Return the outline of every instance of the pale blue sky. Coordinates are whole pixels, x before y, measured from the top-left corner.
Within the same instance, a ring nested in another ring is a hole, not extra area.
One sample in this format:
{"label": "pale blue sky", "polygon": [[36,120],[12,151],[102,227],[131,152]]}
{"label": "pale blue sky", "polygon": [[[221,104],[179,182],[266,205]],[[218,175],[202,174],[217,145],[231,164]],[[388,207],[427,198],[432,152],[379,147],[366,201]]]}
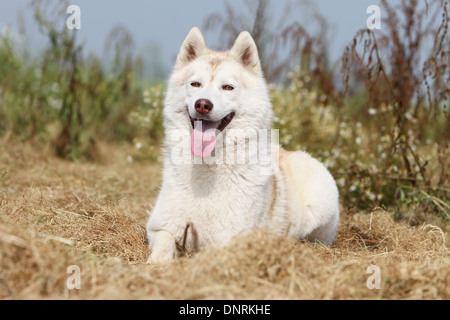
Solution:
{"label": "pale blue sky", "polygon": [[[82,29],[78,31],[79,37],[85,44],[86,52],[92,51],[100,55],[103,54],[106,37],[113,26],[120,24],[126,27],[133,36],[137,52],[149,44],[155,43],[160,45],[164,58],[164,63],[169,69],[187,32],[194,26],[203,26],[206,17],[213,12],[219,12],[224,9],[224,0],[193,0],[187,1],[171,0],[72,0],[69,3],[77,5],[81,8],[81,17]],[[332,27],[330,34],[330,53],[332,59],[337,59],[358,29],[364,28],[369,14],[365,13],[369,5],[378,4],[379,0],[318,0],[311,1],[326,18]],[[17,19],[19,11],[23,11],[27,27],[27,32],[33,39],[31,43],[33,47],[42,46],[44,39],[40,36],[32,17],[32,12],[29,6],[30,0],[18,0],[10,1],[2,0],[0,4],[0,31],[7,26],[17,31]],[[301,6],[292,13],[292,18],[305,23],[313,12],[306,6]],[[220,38],[215,34],[211,32],[205,34],[206,41],[212,46],[221,47]],[[279,15],[287,0],[276,0],[272,2],[275,8],[274,14]],[[230,3],[236,4],[237,8],[245,9],[244,5],[239,4],[240,0],[234,0]],[[63,23],[67,19],[66,15],[61,17]]]}

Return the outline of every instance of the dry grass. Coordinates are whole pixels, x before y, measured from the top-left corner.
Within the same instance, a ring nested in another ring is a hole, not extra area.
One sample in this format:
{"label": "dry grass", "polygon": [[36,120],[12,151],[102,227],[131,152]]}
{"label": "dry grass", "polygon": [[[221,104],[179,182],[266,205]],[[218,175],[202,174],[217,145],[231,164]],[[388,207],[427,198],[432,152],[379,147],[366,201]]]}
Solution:
{"label": "dry grass", "polygon": [[[236,239],[226,248],[218,250],[204,250],[191,257],[180,258],[168,267],[149,266],[144,263],[150,251],[147,247],[145,233],[146,212],[156,196],[160,180],[159,166],[127,162],[120,148],[102,147],[106,161],[97,164],[69,163],[47,155],[48,151],[29,146],[13,146],[0,141],[0,275],[0,299],[269,299],[353,299],[357,298],[378,299],[448,299],[450,295],[450,254],[448,244],[448,232],[427,224],[417,228],[393,221],[390,214],[382,210],[365,213],[343,215],[336,245],[329,248],[314,243],[296,242],[289,239],[273,237],[256,232],[251,236]],[[369,290],[365,284],[368,278],[367,267],[373,264],[379,266],[381,271],[381,290]],[[65,272],[70,265],[78,265],[81,270],[81,290],[68,290],[65,283],[70,275]]]}

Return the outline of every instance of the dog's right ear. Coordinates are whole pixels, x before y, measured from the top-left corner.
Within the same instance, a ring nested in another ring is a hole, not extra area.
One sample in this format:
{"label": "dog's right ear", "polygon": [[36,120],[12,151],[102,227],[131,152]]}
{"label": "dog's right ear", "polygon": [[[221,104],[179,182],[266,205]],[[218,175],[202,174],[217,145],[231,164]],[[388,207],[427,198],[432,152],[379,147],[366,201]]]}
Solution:
{"label": "dog's right ear", "polygon": [[177,66],[182,66],[194,60],[204,53],[207,48],[206,43],[202,34],[198,27],[193,27],[184,41],[181,47],[180,52],[177,59]]}

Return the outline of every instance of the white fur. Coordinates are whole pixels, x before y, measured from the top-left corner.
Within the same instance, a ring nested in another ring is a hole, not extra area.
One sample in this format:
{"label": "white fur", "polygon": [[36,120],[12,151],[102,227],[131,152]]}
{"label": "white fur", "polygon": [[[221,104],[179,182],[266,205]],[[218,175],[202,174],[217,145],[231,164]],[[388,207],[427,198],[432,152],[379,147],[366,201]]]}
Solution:
{"label": "white fur", "polygon": [[[169,81],[164,111],[165,139],[165,155],[162,188],[147,225],[149,241],[152,252],[148,262],[169,262],[175,257],[176,243],[182,244],[187,224],[191,223],[197,234],[199,247],[212,246],[218,247],[227,245],[233,237],[254,228],[260,228],[279,235],[286,235],[299,239],[317,240],[329,246],[334,240],[339,219],[338,192],[335,182],[325,167],[306,153],[280,151],[280,160],[269,167],[258,164],[186,164],[173,162],[173,156],[179,145],[188,143],[192,128],[189,116],[196,118],[195,103],[198,99],[208,99],[213,102],[214,108],[209,116],[216,122],[234,110],[235,116],[226,130],[239,128],[252,129],[269,129],[272,121],[272,108],[262,73],[256,45],[248,32],[241,33],[232,49],[226,52],[215,52],[208,49],[199,28],[193,28],[182,45],[173,74]],[[232,85],[236,90],[230,91],[221,90],[224,84]],[[186,241],[187,249],[192,248],[193,237],[189,236]],[[201,88],[195,88],[190,85],[194,81],[201,83]],[[221,155],[222,147],[216,147],[214,155]]]}

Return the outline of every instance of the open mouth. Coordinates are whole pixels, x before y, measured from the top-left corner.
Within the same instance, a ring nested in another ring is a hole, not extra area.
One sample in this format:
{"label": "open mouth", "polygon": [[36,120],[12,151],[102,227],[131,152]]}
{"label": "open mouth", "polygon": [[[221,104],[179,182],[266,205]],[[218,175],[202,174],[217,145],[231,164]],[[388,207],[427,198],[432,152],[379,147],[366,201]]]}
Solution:
{"label": "open mouth", "polygon": [[233,119],[236,113],[232,112],[229,114],[221,120],[216,122],[204,120],[202,119],[193,119],[193,118],[189,116],[190,117],[190,121],[193,129],[197,126],[200,121],[202,125],[202,127],[207,128],[214,128],[214,126],[216,130],[222,131],[230,124]]}
{"label": "open mouth", "polygon": [[221,132],[230,124],[234,117],[236,113],[232,112],[222,119],[222,120],[214,122],[201,119],[194,119],[190,116],[190,120],[193,130],[191,137],[191,150],[194,155],[199,158],[206,158],[212,153],[215,148],[216,144],[216,133],[218,129]]}

